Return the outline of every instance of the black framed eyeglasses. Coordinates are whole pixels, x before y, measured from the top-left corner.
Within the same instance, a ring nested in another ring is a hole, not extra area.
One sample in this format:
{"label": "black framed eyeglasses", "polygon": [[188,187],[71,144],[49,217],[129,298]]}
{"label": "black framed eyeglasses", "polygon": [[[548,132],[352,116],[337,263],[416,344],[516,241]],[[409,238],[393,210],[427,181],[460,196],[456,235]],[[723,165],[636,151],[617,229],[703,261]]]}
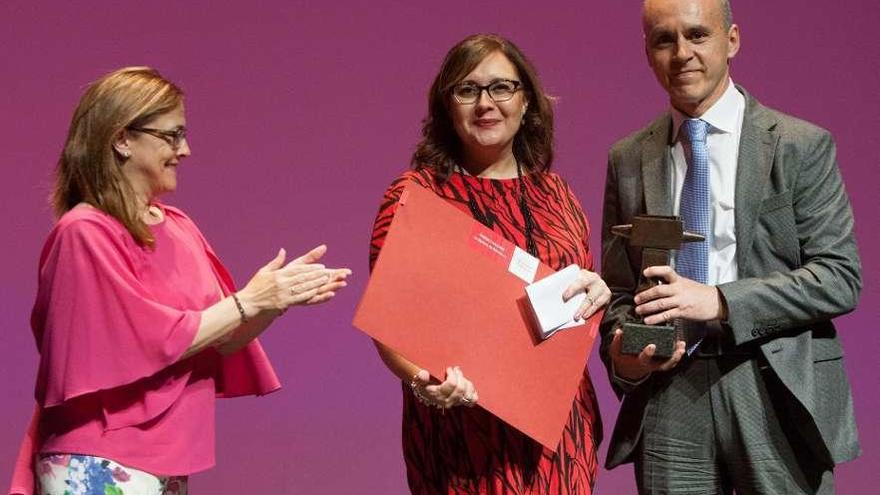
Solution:
{"label": "black framed eyeglasses", "polygon": [[127,130],[148,134],[163,140],[170,145],[172,149],[177,150],[187,136],[187,131],[185,127],[180,127],[173,130],[166,130],[142,127],[128,127]]}
{"label": "black framed eyeglasses", "polygon": [[453,96],[458,103],[467,105],[476,103],[479,99],[483,91],[486,91],[492,101],[497,103],[507,101],[511,99],[517,91],[521,90],[522,84],[520,81],[505,79],[498,79],[487,85],[479,85],[472,82],[463,82],[453,86],[452,91]]}

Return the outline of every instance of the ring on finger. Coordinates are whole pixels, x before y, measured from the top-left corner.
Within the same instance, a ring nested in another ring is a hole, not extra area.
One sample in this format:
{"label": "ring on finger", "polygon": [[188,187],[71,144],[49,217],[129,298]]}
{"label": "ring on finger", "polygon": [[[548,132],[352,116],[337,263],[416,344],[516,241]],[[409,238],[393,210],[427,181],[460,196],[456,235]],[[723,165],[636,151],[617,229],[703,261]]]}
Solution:
{"label": "ring on finger", "polygon": [[461,398],[461,402],[468,405],[473,403],[472,399],[466,396],[464,396]]}
{"label": "ring on finger", "polygon": [[586,299],[589,303],[590,306],[593,306],[595,303],[594,299],[589,295],[586,295]]}

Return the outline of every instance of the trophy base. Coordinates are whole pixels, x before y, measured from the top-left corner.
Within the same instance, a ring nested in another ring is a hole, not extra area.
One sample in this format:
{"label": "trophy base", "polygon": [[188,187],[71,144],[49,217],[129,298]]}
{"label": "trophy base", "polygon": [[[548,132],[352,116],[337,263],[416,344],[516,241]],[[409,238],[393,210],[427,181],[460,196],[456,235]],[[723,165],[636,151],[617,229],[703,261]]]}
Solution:
{"label": "trophy base", "polygon": [[647,345],[652,344],[656,346],[654,357],[663,358],[667,358],[671,357],[675,349],[675,345],[677,340],[677,333],[675,327],[671,326],[647,325],[633,322],[623,324],[622,347],[622,354],[638,355]]}

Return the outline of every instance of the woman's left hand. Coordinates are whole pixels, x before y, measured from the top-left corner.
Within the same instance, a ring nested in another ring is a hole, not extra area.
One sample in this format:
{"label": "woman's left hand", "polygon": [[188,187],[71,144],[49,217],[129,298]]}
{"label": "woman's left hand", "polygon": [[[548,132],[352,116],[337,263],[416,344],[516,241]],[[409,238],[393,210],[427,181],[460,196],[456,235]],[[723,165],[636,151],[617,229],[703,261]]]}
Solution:
{"label": "woman's left hand", "polygon": [[346,278],[351,274],[351,270],[347,268],[342,268],[338,269],[328,269],[327,272],[328,281],[317,289],[316,294],[303,304],[310,305],[319,304],[327,301],[334,297],[337,290],[347,286]]}
{"label": "woman's left hand", "polygon": [[571,284],[563,294],[563,299],[566,301],[574,297],[577,293],[582,291],[586,293],[586,298],[583,304],[579,307],[574,316],[575,321],[588,318],[610,301],[611,293],[607,285],[597,273],[588,270],[582,269],[576,281]]}
{"label": "woman's left hand", "polygon": [[[324,282],[319,286],[303,283],[289,286],[291,295],[297,295],[301,298],[289,305],[301,304],[306,305],[311,305],[323,303],[333,298],[338,290],[347,286],[346,278],[353,272],[347,268],[322,268]],[[286,275],[285,280],[292,280],[294,275],[308,269],[313,264],[318,263],[327,250],[326,245],[320,245],[301,256],[289,262],[278,271]]]}

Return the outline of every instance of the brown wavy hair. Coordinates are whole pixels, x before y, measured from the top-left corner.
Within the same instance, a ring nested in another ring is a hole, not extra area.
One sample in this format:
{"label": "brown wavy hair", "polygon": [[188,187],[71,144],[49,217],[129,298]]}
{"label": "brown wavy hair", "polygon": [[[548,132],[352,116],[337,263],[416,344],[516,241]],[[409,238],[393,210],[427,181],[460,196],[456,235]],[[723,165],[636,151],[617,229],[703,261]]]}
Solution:
{"label": "brown wavy hair", "polygon": [[430,89],[428,97],[428,116],[423,120],[422,137],[410,161],[414,169],[431,168],[441,182],[448,178],[462,159],[461,141],[455,131],[449,110],[452,88],[466,77],[481,61],[494,52],[502,52],[516,68],[529,102],[522,124],[514,138],[513,152],[516,159],[529,172],[549,170],[553,159],[553,120],[552,98],[544,92],[533,65],[513,42],[495,34],[476,34],[468,37],[458,43],[448,52]]}
{"label": "brown wavy hair", "polygon": [[162,77],[157,70],[147,67],[125,67],[109,73],[87,87],[74,112],[65,144],[57,165],[54,187],[51,198],[55,214],[59,217],[80,203],[86,203],[105,212],[119,220],[139,244],[152,247],[154,239],[146,224],[141,220],[134,190],[122,172],[125,160],[114,148],[113,143],[126,128],[142,126],[158,116],[176,109],[183,102],[183,92],[175,85]]}

